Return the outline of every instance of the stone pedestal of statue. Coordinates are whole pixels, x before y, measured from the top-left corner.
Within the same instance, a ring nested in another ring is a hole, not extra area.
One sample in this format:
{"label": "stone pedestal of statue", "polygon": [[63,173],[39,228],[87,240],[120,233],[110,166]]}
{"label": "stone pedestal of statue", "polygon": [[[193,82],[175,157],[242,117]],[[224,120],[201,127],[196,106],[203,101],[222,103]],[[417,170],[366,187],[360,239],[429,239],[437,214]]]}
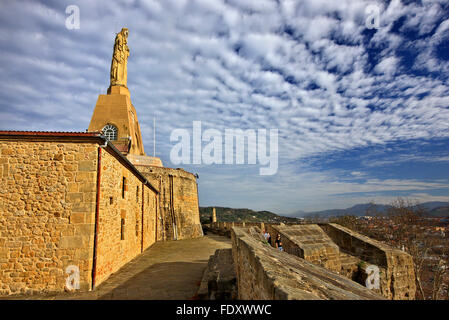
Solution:
{"label": "stone pedestal of statue", "polygon": [[124,86],[118,85],[113,85],[108,88],[107,93],[109,95],[113,95],[117,94],[122,95],[126,95],[129,97],[130,97],[130,93],[128,88]]}
{"label": "stone pedestal of statue", "polygon": [[[132,104],[128,88],[121,86],[110,86],[106,95],[101,94],[98,98],[88,130],[89,132],[102,131],[108,125],[108,132],[103,132],[123,154],[145,155],[142,140],[140,128],[135,108]],[[115,137],[112,130],[116,130]]]}
{"label": "stone pedestal of statue", "polygon": [[[110,86],[107,91],[106,95],[99,95],[88,130],[90,132],[101,132],[109,138],[111,143],[121,152],[124,154],[133,165],[146,166],[152,166],[163,167],[162,161],[158,158],[145,155],[140,128],[135,108],[132,104],[128,88],[121,86]],[[111,127],[116,129],[116,137],[112,135]],[[105,130],[106,126],[109,133]]]}

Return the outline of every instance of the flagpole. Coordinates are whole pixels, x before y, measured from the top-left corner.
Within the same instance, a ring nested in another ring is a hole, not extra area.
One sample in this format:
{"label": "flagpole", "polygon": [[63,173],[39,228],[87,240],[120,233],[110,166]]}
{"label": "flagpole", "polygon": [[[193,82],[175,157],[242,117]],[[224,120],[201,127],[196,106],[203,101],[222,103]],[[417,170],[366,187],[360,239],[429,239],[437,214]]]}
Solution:
{"label": "flagpole", "polygon": [[155,115],[153,118],[153,135],[154,139],[153,144],[153,155],[155,158],[156,154],[156,128]]}

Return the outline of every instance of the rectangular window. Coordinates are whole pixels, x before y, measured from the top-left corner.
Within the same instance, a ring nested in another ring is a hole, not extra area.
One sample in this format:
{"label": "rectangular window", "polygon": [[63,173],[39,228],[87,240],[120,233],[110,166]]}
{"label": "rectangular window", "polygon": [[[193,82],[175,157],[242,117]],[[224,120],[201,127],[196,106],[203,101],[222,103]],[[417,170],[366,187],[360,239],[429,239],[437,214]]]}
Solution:
{"label": "rectangular window", "polygon": [[113,203],[113,197],[111,197],[109,198],[110,202],[110,205],[114,204]]}
{"label": "rectangular window", "polygon": [[139,200],[139,186],[137,186],[136,189],[136,201],[138,204]]}
{"label": "rectangular window", "polygon": [[126,179],[127,178],[123,177],[122,188],[122,196],[123,200],[125,197],[126,183]]}
{"label": "rectangular window", "polygon": [[121,240],[124,240],[125,238],[125,220],[123,217],[121,220]]}

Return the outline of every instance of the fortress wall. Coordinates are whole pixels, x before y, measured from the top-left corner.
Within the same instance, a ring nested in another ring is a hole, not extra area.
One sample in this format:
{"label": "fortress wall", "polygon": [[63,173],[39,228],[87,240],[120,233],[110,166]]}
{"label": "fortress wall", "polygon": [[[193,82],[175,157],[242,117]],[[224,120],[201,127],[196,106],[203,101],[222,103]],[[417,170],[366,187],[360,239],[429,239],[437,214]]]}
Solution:
{"label": "fortress wall", "polygon": [[266,244],[260,232],[253,229],[234,227],[231,231],[233,259],[236,270],[239,299],[247,300],[254,299],[268,300],[287,299],[304,300],[327,299],[347,300],[384,299],[383,297],[356,283],[344,277],[313,264],[301,258],[275,249]]}
{"label": "fortress wall", "polygon": [[[140,179],[119,162],[115,157],[102,149],[102,161],[99,220],[97,251],[96,280],[95,286],[101,283],[125,264],[133,259],[156,240],[156,229],[155,222],[156,216],[155,205],[156,195],[151,189],[143,184]],[[142,222],[144,226],[142,235]]]}
{"label": "fortress wall", "polygon": [[[285,252],[297,256],[333,271],[364,285],[367,275],[366,268],[371,264],[379,266],[380,290],[372,289],[389,299],[400,300],[414,299],[416,290],[412,257],[408,254],[350,230],[334,224],[307,225],[277,225],[260,223],[255,225],[262,231],[266,228],[272,237],[272,246],[274,246],[274,240],[277,234],[281,234],[281,238]],[[240,226],[248,228],[248,223],[217,222],[209,224],[211,231],[216,232],[222,235],[231,236],[230,230],[234,226]]]}
{"label": "fortress wall", "polygon": [[47,141],[17,140],[2,137],[0,146],[0,294],[37,293],[63,291],[67,277],[66,268],[71,265],[78,267],[80,272],[80,289],[89,289],[91,282],[91,276],[95,209],[97,154],[98,145],[94,143],[72,143],[68,138],[64,142],[51,140]]}
{"label": "fortress wall", "polygon": [[331,223],[329,224],[320,224],[320,226],[341,249],[359,258],[364,261],[378,266],[383,272],[380,277],[382,279],[380,284],[382,295],[390,299],[400,300],[409,299],[414,299],[416,290],[413,260],[411,256],[405,252],[390,247],[380,242],[357,233],[349,229],[336,224]]}
{"label": "fortress wall", "polygon": [[261,231],[262,232],[265,228],[265,223],[263,222],[245,222],[245,227],[256,227],[260,229]]}
{"label": "fortress wall", "polygon": [[148,180],[160,193],[159,197],[158,218],[158,240],[168,240],[183,239],[201,237],[203,234],[199,214],[198,196],[196,179],[194,175],[181,169],[174,169],[162,167],[146,166],[136,166]]}
{"label": "fortress wall", "polygon": [[341,265],[339,253],[339,248],[326,234],[318,225],[312,224],[307,225],[267,225],[267,229],[271,236],[273,247],[277,234],[280,234],[283,248],[286,252],[303,258],[308,261],[326,268],[335,272],[339,273],[341,269]]}
{"label": "fortress wall", "polygon": [[148,188],[144,188],[145,191],[143,197],[144,204],[143,227],[143,250],[145,250],[155,243],[157,240],[157,219],[158,201],[158,197],[156,193],[152,190]]}
{"label": "fortress wall", "polygon": [[[79,269],[80,290],[89,290],[92,286],[94,259],[95,218],[97,194],[98,140],[86,140],[90,137],[43,137],[11,138],[2,136],[0,142],[0,295],[62,292],[66,289],[67,267]],[[154,191],[143,184],[136,174],[118,160],[109,147],[101,150],[102,158],[101,166],[96,273],[95,284],[97,285],[156,241],[156,195]],[[125,198],[122,198],[123,177],[127,177]],[[123,229],[121,225],[122,217],[125,222]]]}
{"label": "fortress wall", "polygon": [[380,266],[387,266],[387,262],[385,252],[385,250],[390,248],[385,245],[370,238],[357,233],[347,228],[341,226],[337,224],[330,223],[328,224],[320,224],[320,226],[333,241],[343,250],[358,257],[362,260]]}
{"label": "fortress wall", "polygon": [[217,228],[225,230],[231,230],[233,226],[234,227],[257,227],[263,229],[264,223],[259,223],[241,222],[216,222],[211,224]]}
{"label": "fortress wall", "polygon": [[273,225],[280,225],[278,224],[270,224],[262,222],[224,222],[220,221],[218,222],[213,222],[209,224],[210,228],[217,230],[231,230],[233,226],[240,227],[256,227],[260,229],[261,231],[265,230],[266,226]]}
{"label": "fortress wall", "polygon": [[213,222],[209,224],[209,227],[211,231],[223,236],[229,237],[230,239],[231,235],[230,230],[234,227],[248,227],[248,224],[252,224],[249,226],[259,227],[264,225],[264,223],[257,223],[237,222]]}

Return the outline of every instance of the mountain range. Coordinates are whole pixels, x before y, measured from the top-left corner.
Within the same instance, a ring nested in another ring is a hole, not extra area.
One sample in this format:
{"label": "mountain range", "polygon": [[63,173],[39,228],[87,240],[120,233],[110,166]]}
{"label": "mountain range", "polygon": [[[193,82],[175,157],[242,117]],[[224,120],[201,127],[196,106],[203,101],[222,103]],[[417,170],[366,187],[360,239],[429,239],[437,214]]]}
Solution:
{"label": "mountain range", "polygon": [[[358,204],[346,209],[335,209],[319,211],[307,212],[300,210],[286,216],[281,215],[268,211],[257,211],[245,208],[215,207],[218,221],[227,222],[249,222],[294,223],[299,221],[299,218],[326,218],[334,216],[348,215],[363,216],[368,215],[387,214],[389,209],[393,207],[391,205],[377,204]],[[426,210],[426,215],[430,217],[449,217],[449,202],[426,202],[419,205]],[[213,207],[199,207],[201,223],[209,223],[211,219]]]}

